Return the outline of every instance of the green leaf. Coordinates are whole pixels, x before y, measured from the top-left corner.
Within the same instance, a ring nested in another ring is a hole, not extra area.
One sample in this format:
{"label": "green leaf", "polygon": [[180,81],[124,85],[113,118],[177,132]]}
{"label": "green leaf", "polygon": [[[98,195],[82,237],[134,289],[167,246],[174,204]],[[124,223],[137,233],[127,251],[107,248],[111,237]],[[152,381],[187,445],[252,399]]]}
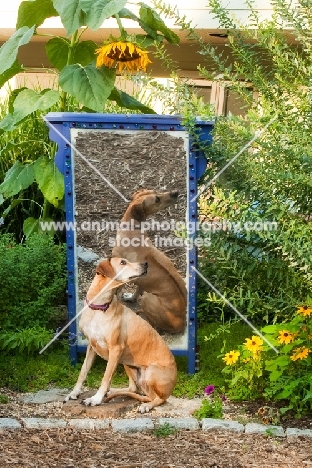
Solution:
{"label": "green leaf", "polygon": [[25,26],[15,31],[13,35],[1,46],[0,51],[0,75],[10,68],[14,64],[16,60],[19,47],[28,43],[33,35],[34,34],[35,26],[29,28]]}
{"label": "green leaf", "polygon": [[20,5],[18,11],[18,16],[17,20],[16,29],[26,26],[31,27],[35,25],[37,27],[41,25],[44,21],[47,18],[59,15],[53,6],[52,0],[34,0],[32,1],[23,1]]}
{"label": "green leaf", "polygon": [[103,112],[104,104],[110,94],[114,85],[115,79],[115,70],[104,67],[97,69],[93,64],[83,67],[78,64],[66,66],[59,75],[59,83],[62,89],[76,98],[78,102],[91,109],[98,112]]}
{"label": "green leaf", "polygon": [[276,360],[272,360],[270,361],[266,361],[265,364],[265,370],[272,371],[270,372],[275,371],[277,370],[277,365],[275,361]]}
{"label": "green leaf", "polygon": [[124,18],[131,19],[134,21],[138,22],[141,28],[148,33],[148,35],[154,39],[158,38],[157,37],[157,32],[140,18],[126,8],[124,8],[118,13],[120,18]]}
{"label": "green leaf", "polygon": [[[171,30],[166,26],[164,22],[156,12],[151,8],[147,4],[141,3],[140,11],[139,12],[141,21],[150,28],[157,33],[158,31],[161,32],[169,43],[178,44],[180,41],[179,37]],[[151,32],[147,31],[149,34]]]}
{"label": "green leaf", "polygon": [[279,379],[283,373],[282,371],[274,371],[270,374],[270,378],[269,376],[271,382],[273,382]]}
{"label": "green leaf", "polygon": [[155,40],[157,43],[161,43],[163,41],[164,37],[163,35],[157,35],[153,37],[149,35],[141,35],[139,34],[135,36],[135,40],[138,45],[145,49],[149,47],[154,44]]}
{"label": "green leaf", "polygon": [[68,39],[64,38],[56,37],[47,42],[45,46],[47,56],[52,65],[59,70],[62,70],[66,66],[70,43]]}
{"label": "green leaf", "polygon": [[29,187],[34,181],[34,172],[33,163],[25,165],[23,165],[20,161],[16,161],[12,167],[6,172],[5,178],[3,182],[0,186],[0,192],[6,198],[12,197],[21,191]]}
{"label": "green leaf", "polygon": [[57,208],[59,201],[64,197],[64,178],[62,174],[55,165],[54,160],[50,159],[46,156],[41,156],[35,161],[34,166],[34,170],[35,178],[38,184],[39,188],[42,192],[45,198],[53,205]]}
{"label": "green leaf", "polygon": [[294,408],[293,407],[292,405],[291,405],[287,407],[283,407],[279,409],[280,413],[283,414],[284,414],[288,411]]}
{"label": "green leaf", "polygon": [[111,93],[107,99],[115,101],[118,105],[118,106],[128,108],[126,109],[138,110],[143,113],[150,114],[156,114],[156,112],[152,109],[146,106],[128,94],[114,87]]}
{"label": "green leaf", "polygon": [[57,102],[58,102],[60,96],[58,90],[51,90],[38,93],[35,91],[30,89],[26,89],[21,92],[16,98],[14,102],[14,110],[13,115],[15,123],[18,122],[28,115],[38,110],[44,110],[49,108]]}
{"label": "green leaf", "polygon": [[86,24],[85,14],[82,10],[80,4],[80,0],[52,0],[54,8],[55,8],[59,15],[68,35],[72,34],[78,29]]}
{"label": "green leaf", "polygon": [[277,394],[275,398],[278,399],[287,399],[293,392],[293,388],[292,388],[288,386],[289,387],[286,387],[283,391],[278,394]]}
{"label": "green leaf", "polygon": [[[68,52],[69,54],[70,43],[68,39],[60,38],[61,37],[56,37],[47,42],[46,46],[46,50],[47,56],[53,66],[59,70],[61,70],[66,66],[67,62]],[[87,65],[94,60],[95,55],[95,51],[98,47],[96,43],[90,40],[91,41],[85,41],[79,42],[76,46],[73,51],[73,63],[79,64],[83,66]]]}
{"label": "green leaf", "polygon": [[13,116],[12,114],[7,114],[4,118],[0,123],[0,129],[6,131],[10,131],[15,129],[14,121]]}
{"label": "green leaf", "polygon": [[26,87],[20,87],[22,88],[18,88],[11,91],[9,96],[8,105],[8,109],[9,113],[13,114],[14,110],[14,102],[16,98],[19,93],[26,89],[29,89]]}
{"label": "green leaf", "polygon": [[11,78],[22,71],[23,69],[23,67],[19,64],[17,60],[15,60],[12,66],[5,71],[5,72],[0,75],[0,88]]}
{"label": "green leaf", "polygon": [[74,63],[81,64],[79,65],[85,66],[91,63],[94,59],[95,55],[95,51],[98,47],[96,43],[90,40],[86,41],[83,41],[78,43],[74,49],[73,58]]}
{"label": "green leaf", "polygon": [[[13,199],[9,206],[6,208],[2,214],[3,217],[7,216],[10,211],[16,206],[20,204],[23,200],[24,199]],[[0,203],[1,205],[1,201]]]}
{"label": "green leaf", "polygon": [[274,334],[278,331],[279,327],[276,325],[268,325],[266,326],[262,328],[261,327],[261,332],[264,333],[270,334]]}
{"label": "green leaf", "polygon": [[301,343],[304,341],[296,339],[298,340],[295,341],[297,342],[293,342],[283,346],[281,349],[281,353],[282,352],[286,354],[290,352],[294,347],[299,346],[297,345]]}
{"label": "green leaf", "polygon": [[287,367],[290,362],[290,358],[287,356],[279,355],[275,360],[276,364],[280,367]]}
{"label": "green leaf", "polygon": [[44,110],[49,108],[56,103],[59,99],[59,92],[56,90],[44,90],[40,93],[35,92],[34,90],[29,89],[25,89],[20,91],[16,97],[13,104],[13,114],[8,114],[0,123],[0,128],[4,130],[9,131],[14,129],[16,124],[22,120],[27,116],[32,113],[38,110]]}
{"label": "green leaf", "polygon": [[120,11],[126,4],[128,0],[80,0],[80,5],[86,14],[86,23],[91,29],[95,30],[99,28],[102,24],[104,20],[114,15]]}
{"label": "green leaf", "polygon": [[[59,37],[55,37],[46,43],[46,50],[47,56],[53,66],[59,70],[61,70],[66,66],[70,45],[70,40]],[[83,66],[87,65],[94,60],[95,51],[98,47],[96,43],[92,41],[83,41],[78,43],[74,49],[73,54],[73,63],[77,63]]]}
{"label": "green leaf", "polygon": [[31,236],[31,234],[36,233],[38,232],[40,227],[39,220],[32,217],[28,217],[30,218],[25,219],[23,225],[23,231],[26,237],[27,238]]}

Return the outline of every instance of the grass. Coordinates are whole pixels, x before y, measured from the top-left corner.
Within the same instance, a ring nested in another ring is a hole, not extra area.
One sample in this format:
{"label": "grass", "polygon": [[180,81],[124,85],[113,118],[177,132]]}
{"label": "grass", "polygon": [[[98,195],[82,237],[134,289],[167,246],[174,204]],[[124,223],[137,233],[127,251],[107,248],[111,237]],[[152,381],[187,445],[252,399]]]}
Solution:
{"label": "grass", "polygon": [[9,399],[7,395],[0,394],[0,404],[7,404],[9,401]]}
{"label": "grass", "polygon": [[175,435],[177,433],[177,429],[169,424],[170,423],[166,423],[164,424],[159,426],[154,429],[153,432],[152,432],[155,437],[167,437],[171,435]]}
{"label": "grass", "polygon": [[[67,347],[63,341],[51,347],[41,355],[28,356],[24,355],[8,355],[0,363],[0,387],[5,387],[22,392],[33,392],[53,386],[63,388],[72,388],[78,376],[84,356],[80,355],[80,362],[74,367],[69,360]],[[209,341],[205,341],[205,336],[215,335],[219,325],[214,323],[202,325],[198,332],[198,339],[200,346],[200,371],[194,375],[188,375],[187,370],[187,358],[177,357],[178,373],[178,381],[173,393],[174,396],[190,398],[203,395],[204,388],[210,384],[218,388],[227,387],[222,371],[224,364],[220,357],[221,350],[226,339],[226,347],[224,352],[235,349],[237,345],[242,343],[246,337],[251,335],[250,328],[243,324],[237,323],[232,325],[229,333],[224,332]],[[86,387],[95,388],[100,384],[106,364],[101,358],[97,358],[93,367],[87,378]],[[112,387],[122,387],[127,385],[127,377],[122,366],[118,366],[112,382]]]}
{"label": "grass", "polygon": [[[225,376],[221,373],[224,367],[224,363],[220,357],[224,345],[224,341],[226,341],[224,353],[236,348],[238,344],[242,344],[246,337],[251,336],[251,329],[246,325],[238,322],[232,324],[228,332],[225,331],[219,334],[217,332],[221,324],[213,323],[205,324],[198,329],[198,343],[200,347],[200,371],[192,376],[187,373],[187,358],[177,358],[178,370],[178,382],[174,390],[173,395],[177,397],[184,397],[191,398],[195,396],[202,396],[205,387],[210,384],[220,389],[226,387]],[[205,337],[212,337],[207,342]]]}

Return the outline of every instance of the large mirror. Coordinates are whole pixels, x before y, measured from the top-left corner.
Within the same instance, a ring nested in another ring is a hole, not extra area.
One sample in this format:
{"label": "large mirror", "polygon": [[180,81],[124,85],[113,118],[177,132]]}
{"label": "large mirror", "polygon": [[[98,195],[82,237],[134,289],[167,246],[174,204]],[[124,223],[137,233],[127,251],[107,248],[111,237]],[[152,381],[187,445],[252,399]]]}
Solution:
{"label": "large mirror", "polygon": [[[163,131],[159,130],[143,130],[138,124],[136,129],[126,129],[121,125],[117,128],[97,129],[71,128],[73,182],[75,198],[74,203],[74,218],[76,225],[75,247],[76,257],[76,300],[77,312],[82,308],[86,293],[94,275],[96,264],[102,259],[111,256],[114,243],[116,239],[117,229],[134,193],[143,189],[154,189],[161,192],[170,191],[179,192],[178,198],[171,205],[148,218],[149,228],[146,233],[155,247],[163,252],[172,262],[187,285],[188,271],[188,262],[187,247],[184,241],[188,212],[188,172],[189,137],[187,132],[180,130]],[[186,350],[188,346],[188,319],[184,330],[178,333],[160,332],[172,350]],[[134,295],[136,288],[136,284],[128,284],[119,295],[119,300],[124,301],[124,292],[128,293],[126,305],[136,311],[140,309],[140,299],[136,300]],[[79,336],[79,345],[87,344],[84,338]],[[128,302],[129,297],[133,302]]]}

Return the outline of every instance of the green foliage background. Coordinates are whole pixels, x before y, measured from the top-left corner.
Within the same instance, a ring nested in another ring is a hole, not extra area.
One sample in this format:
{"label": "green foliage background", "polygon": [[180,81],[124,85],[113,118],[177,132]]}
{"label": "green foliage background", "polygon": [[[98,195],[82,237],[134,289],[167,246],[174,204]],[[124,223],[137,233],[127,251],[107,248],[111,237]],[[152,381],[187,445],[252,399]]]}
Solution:
{"label": "green foliage background", "polygon": [[[212,68],[198,67],[201,77],[215,81],[236,92],[246,101],[246,116],[218,116],[214,125],[212,145],[204,148],[209,162],[199,203],[201,220],[212,225],[211,231],[205,234],[211,239],[211,248],[201,251],[200,270],[228,300],[245,315],[259,323],[286,319],[292,314],[296,306],[308,302],[311,287],[311,199],[312,195],[311,100],[312,57],[310,31],[303,25],[312,24],[311,2],[299,1],[297,6],[291,7],[283,0],[272,1],[273,12],[271,20],[261,20],[253,2],[246,1],[244,7],[248,13],[248,26],[242,24],[232,16],[219,0],[209,0],[210,12],[228,36],[228,53],[220,52],[211,44],[205,43],[187,18],[179,16],[178,10],[156,0],[152,3],[178,24],[199,47],[201,56],[214,63]],[[213,320],[223,312],[228,317],[234,315],[224,301],[200,282],[200,320]],[[268,222],[276,223],[276,230],[247,229],[245,223],[257,226]],[[185,113],[186,125],[192,126],[192,114]],[[293,39],[291,44],[283,31],[286,25]],[[257,98],[246,90],[246,84],[252,85]],[[240,228],[234,228],[234,223],[240,224]]]}
{"label": "green foliage background", "polygon": [[28,327],[39,326],[53,329],[60,324],[65,317],[59,307],[66,302],[65,293],[66,281],[65,258],[65,247],[61,245],[55,245],[52,238],[42,235],[33,235],[26,241],[25,245],[16,243],[11,235],[0,235],[0,287],[1,291],[0,312],[0,330],[20,330]]}

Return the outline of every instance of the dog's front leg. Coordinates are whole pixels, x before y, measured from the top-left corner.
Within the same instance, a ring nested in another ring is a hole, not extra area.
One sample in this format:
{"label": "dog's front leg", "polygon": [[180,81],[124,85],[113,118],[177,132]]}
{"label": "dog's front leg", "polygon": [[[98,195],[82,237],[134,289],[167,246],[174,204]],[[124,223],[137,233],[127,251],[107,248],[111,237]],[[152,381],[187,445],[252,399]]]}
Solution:
{"label": "dog's front leg", "polygon": [[116,369],[123,350],[119,345],[109,351],[109,358],[107,364],[101,384],[98,390],[95,395],[82,401],[85,405],[92,406],[99,405],[108,392],[110,388],[112,378],[114,373]]}
{"label": "dog's front leg", "polygon": [[86,355],[85,359],[82,366],[77,382],[72,392],[67,395],[64,401],[65,402],[71,399],[77,399],[77,398],[81,392],[82,386],[86,379],[88,373],[91,368],[93,363],[96,356],[96,353],[89,343],[87,348]]}

